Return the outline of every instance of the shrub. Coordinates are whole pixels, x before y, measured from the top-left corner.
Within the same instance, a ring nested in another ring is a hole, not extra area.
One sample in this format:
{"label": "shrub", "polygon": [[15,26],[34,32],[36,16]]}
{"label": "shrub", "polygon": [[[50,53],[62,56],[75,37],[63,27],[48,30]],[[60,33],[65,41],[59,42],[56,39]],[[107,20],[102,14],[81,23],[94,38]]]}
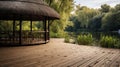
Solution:
{"label": "shrub", "polygon": [[100,46],[105,47],[107,47],[114,48],[117,43],[117,38],[115,38],[111,36],[102,36],[100,40]]}
{"label": "shrub", "polygon": [[50,37],[53,38],[63,38],[65,34],[64,32],[59,32],[55,33],[51,31],[50,33]]}
{"label": "shrub", "polygon": [[53,38],[59,38],[61,37],[57,34],[59,33],[50,32],[50,37]]}
{"label": "shrub", "polygon": [[70,43],[70,37],[69,36],[65,36],[65,38],[64,42],[66,43]]}
{"label": "shrub", "polygon": [[115,45],[115,48],[120,48],[120,41],[119,39]]}
{"label": "shrub", "polygon": [[93,42],[93,38],[91,34],[86,34],[88,35],[80,35],[77,37],[77,41],[79,45],[82,44],[83,45],[87,45],[92,43]]}

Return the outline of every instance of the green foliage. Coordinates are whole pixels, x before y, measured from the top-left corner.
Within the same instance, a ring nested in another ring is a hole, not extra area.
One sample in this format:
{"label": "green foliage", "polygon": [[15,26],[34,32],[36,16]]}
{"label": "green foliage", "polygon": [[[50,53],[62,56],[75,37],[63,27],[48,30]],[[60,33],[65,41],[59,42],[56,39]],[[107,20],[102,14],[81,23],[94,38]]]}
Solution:
{"label": "green foliage", "polygon": [[72,20],[73,24],[74,25],[66,27],[67,32],[69,30],[70,31],[71,29],[71,32],[79,32],[80,29],[87,29],[90,21],[93,17],[100,14],[100,11],[99,11],[95,9],[91,9],[85,6],[76,5],[78,6],[76,6],[77,10],[76,8],[76,14],[71,16],[70,19],[71,22]]}
{"label": "green foliage", "polygon": [[[51,21],[52,23],[50,28],[51,28],[51,31],[54,32],[51,34],[51,36],[54,36],[52,34],[54,33],[55,34],[55,37],[57,36],[57,37],[64,36],[62,34],[64,34],[64,30],[69,23],[69,17],[72,10],[73,10],[73,6],[74,4],[73,4],[73,0],[45,0],[48,3],[49,6],[53,8],[60,14],[60,20],[56,20],[56,21]],[[61,34],[61,33],[63,33]]]}
{"label": "green foliage", "polygon": [[65,37],[65,33],[61,31],[60,33],[55,33],[51,31],[50,32],[50,37],[53,38],[61,38]]}
{"label": "green foliage", "polygon": [[[12,31],[13,29],[13,21],[5,21],[1,20],[0,23],[0,30],[3,31]],[[22,21],[22,30],[30,30],[30,21]],[[40,28],[37,27],[38,23],[42,23],[40,22],[33,22],[32,25],[33,23],[32,28],[32,30],[38,30]],[[21,22],[18,21],[14,21],[16,22],[15,26],[16,25],[15,29],[16,27],[16,30],[19,30],[19,23]]]}
{"label": "green foliage", "polygon": [[76,8],[76,14],[72,15],[72,17],[70,17],[70,21],[74,22],[73,23],[73,25],[66,27],[66,31],[72,32],[76,32],[76,33],[80,32],[81,29],[88,29],[90,31],[94,31],[92,32],[97,31],[118,31],[120,28],[120,4],[118,4],[114,7],[112,8],[108,5],[107,4],[103,4],[100,9],[92,9],[85,6],[83,6],[77,5]]}
{"label": "green foliage", "polygon": [[1,20],[0,23],[0,31],[12,31],[12,22],[10,21],[5,21]]}
{"label": "green foliage", "polygon": [[[116,38],[109,36],[102,36],[100,40],[100,46],[104,47],[113,48],[114,48],[117,43],[117,38]],[[117,45],[117,47],[118,47],[118,46]]]}
{"label": "green foliage", "polygon": [[72,29],[70,30],[69,31],[73,32],[74,31],[78,31],[81,27],[81,22],[74,16],[73,15],[70,19],[73,23],[73,25],[67,27],[66,30],[68,31],[68,29]]}
{"label": "green foliage", "polygon": [[116,48],[120,48],[120,38],[114,46]]}
{"label": "green foliage", "polygon": [[92,31],[99,31],[101,28],[102,22],[101,24],[102,16],[104,15],[98,15],[94,17],[90,20],[90,21],[88,25],[88,28]]}
{"label": "green foliage", "polygon": [[120,11],[120,4],[117,4],[115,7],[116,12],[117,11]]}
{"label": "green foliage", "polygon": [[100,29],[107,31],[112,31],[120,29],[120,12],[116,12],[114,13],[110,12],[106,14],[105,15],[102,19],[102,28]]}
{"label": "green foliage", "polygon": [[53,38],[58,38],[58,37],[57,33],[51,32],[50,33],[50,37]]}
{"label": "green foliage", "polygon": [[81,25],[81,27],[86,28],[87,28],[90,20],[91,19],[95,16],[99,14],[100,12],[99,11],[95,9],[91,9],[87,7],[83,6],[79,7],[80,8],[76,11],[78,11],[77,14],[78,12],[77,16],[76,16]]}
{"label": "green foliage", "polygon": [[[102,24],[101,29],[105,31],[115,31],[119,29],[120,29],[120,4],[118,4],[113,8],[111,8],[112,9],[106,12],[105,14],[103,11],[104,15],[102,18],[102,22],[101,20]],[[108,9],[109,8],[110,9],[110,7],[106,8]]]}
{"label": "green foliage", "polygon": [[70,43],[70,37],[67,35],[66,34],[64,42],[66,43]]}
{"label": "green foliage", "polygon": [[104,5],[101,5],[101,11],[104,13],[106,13],[110,11],[110,6],[106,4],[102,4]]}
{"label": "green foliage", "polygon": [[83,45],[89,45],[93,42],[93,38],[91,34],[86,34],[88,35],[79,35],[77,38],[77,40],[78,44]]}
{"label": "green foliage", "polygon": [[30,22],[28,21],[23,21],[22,24],[22,30],[30,30]]}

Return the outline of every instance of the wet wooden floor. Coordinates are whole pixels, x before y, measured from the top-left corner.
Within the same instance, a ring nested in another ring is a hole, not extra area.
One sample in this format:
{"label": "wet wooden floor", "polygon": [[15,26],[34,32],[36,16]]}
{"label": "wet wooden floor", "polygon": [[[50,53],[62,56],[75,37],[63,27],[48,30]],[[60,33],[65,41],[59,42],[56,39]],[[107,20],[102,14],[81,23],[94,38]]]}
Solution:
{"label": "wet wooden floor", "polygon": [[120,49],[109,49],[97,47],[89,46],[78,45],[65,43],[64,44],[63,39],[51,39],[51,42],[47,44],[31,46],[12,47],[4,47],[0,48],[0,67],[120,67]]}

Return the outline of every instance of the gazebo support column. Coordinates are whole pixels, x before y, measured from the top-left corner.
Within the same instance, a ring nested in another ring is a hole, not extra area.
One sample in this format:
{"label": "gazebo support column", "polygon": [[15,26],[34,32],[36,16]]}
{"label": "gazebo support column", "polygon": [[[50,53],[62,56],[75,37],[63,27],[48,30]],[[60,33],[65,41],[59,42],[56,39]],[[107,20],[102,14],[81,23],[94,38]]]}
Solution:
{"label": "gazebo support column", "polygon": [[[30,22],[30,36],[32,36],[32,20]],[[32,37],[32,38],[33,38],[34,37]]]}
{"label": "gazebo support column", "polygon": [[19,35],[19,44],[22,45],[22,20],[20,20],[20,24]]}
{"label": "gazebo support column", "polygon": [[51,20],[48,20],[48,40],[50,40],[50,30],[49,21]]}
{"label": "gazebo support column", "polygon": [[46,44],[47,38],[46,39],[47,35],[46,37],[47,32],[46,28],[47,30],[46,26],[47,28],[46,23],[46,18],[45,18],[43,23],[44,25],[44,30],[45,34],[44,32],[44,39]]}
{"label": "gazebo support column", "polygon": [[32,19],[30,22],[30,29],[32,35]]}
{"label": "gazebo support column", "polygon": [[13,20],[13,43],[15,43],[15,29],[16,31],[15,26],[15,20]]}

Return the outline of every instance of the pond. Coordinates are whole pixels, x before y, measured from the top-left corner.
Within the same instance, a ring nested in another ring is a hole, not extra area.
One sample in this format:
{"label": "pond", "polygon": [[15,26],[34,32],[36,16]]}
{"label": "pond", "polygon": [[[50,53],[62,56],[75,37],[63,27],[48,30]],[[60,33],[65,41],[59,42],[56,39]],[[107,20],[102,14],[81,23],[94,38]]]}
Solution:
{"label": "pond", "polygon": [[101,36],[110,36],[115,37],[120,39],[120,34],[117,32],[90,32],[93,36],[95,38],[99,40]]}
{"label": "pond", "polygon": [[84,32],[74,33],[72,32],[68,34],[72,37],[78,38],[77,37],[78,35],[83,34],[83,35],[86,34],[92,34],[93,38],[97,39],[95,40],[100,40],[101,36],[110,36],[120,39],[120,34],[117,32]]}
{"label": "pond", "polygon": [[95,41],[100,41],[100,40],[102,36],[108,36],[116,38],[120,40],[120,34],[117,32],[78,32],[80,33],[69,32],[68,34],[70,37],[71,38],[75,40],[76,41],[79,35],[83,35],[92,34],[92,38],[93,37]]}

